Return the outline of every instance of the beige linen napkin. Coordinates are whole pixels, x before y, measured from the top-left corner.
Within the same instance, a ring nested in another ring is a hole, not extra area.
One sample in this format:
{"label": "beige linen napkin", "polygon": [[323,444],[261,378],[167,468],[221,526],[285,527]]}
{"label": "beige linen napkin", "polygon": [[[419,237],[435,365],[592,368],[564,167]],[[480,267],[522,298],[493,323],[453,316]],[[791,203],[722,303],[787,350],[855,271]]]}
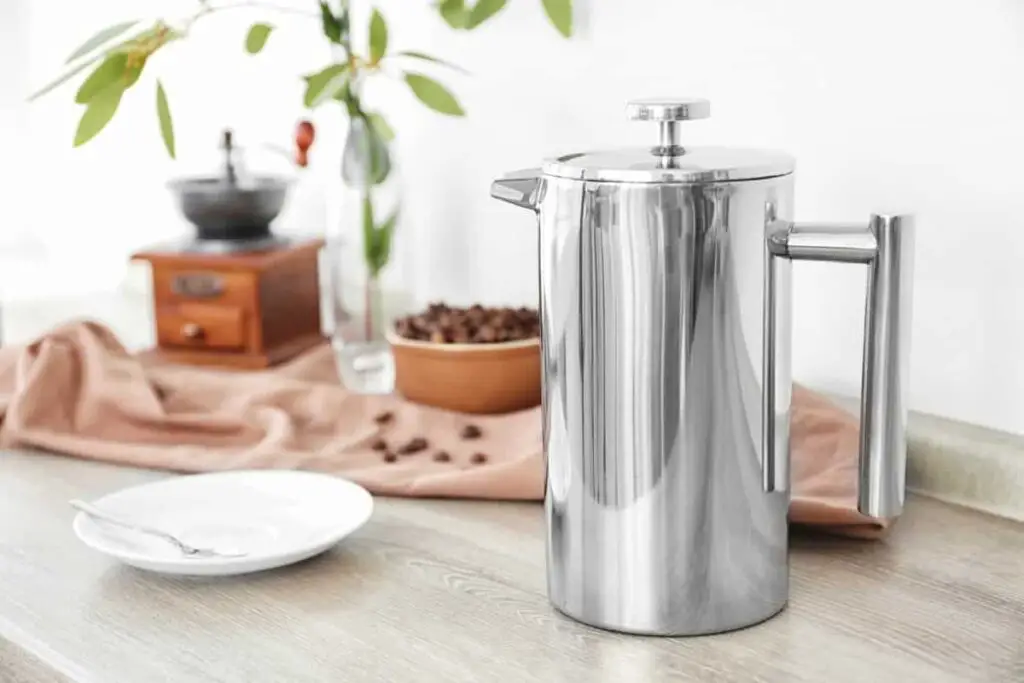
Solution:
{"label": "beige linen napkin", "polygon": [[[544,493],[540,408],[499,416],[467,416],[409,403],[396,396],[367,396],[349,393],[339,385],[330,346],[318,347],[284,366],[263,372],[233,372],[146,362],[128,353],[108,329],[94,322],[75,322],[56,329],[27,346],[0,348],[0,444],[28,447],[107,462],[182,472],[199,472],[247,468],[299,468],[334,473],[352,479],[376,494],[540,501]],[[855,511],[857,440],[857,420],[821,396],[795,386],[792,429],[793,521],[852,536],[876,536],[884,531],[889,521],[865,518]],[[381,436],[390,444],[402,444],[415,437],[425,437],[430,447],[422,455],[387,462],[371,445]],[[481,427],[481,438],[465,441],[459,434],[468,422]],[[438,462],[431,456],[440,449],[450,454],[448,462]],[[487,455],[483,464],[470,463],[475,452]],[[375,419],[387,412],[392,417],[382,426]]]}

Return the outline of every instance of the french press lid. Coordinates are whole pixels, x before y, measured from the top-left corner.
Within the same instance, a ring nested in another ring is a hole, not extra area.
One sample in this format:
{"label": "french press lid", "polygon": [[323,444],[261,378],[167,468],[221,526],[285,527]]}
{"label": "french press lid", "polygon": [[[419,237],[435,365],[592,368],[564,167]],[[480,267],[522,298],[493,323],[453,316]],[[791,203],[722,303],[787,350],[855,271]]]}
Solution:
{"label": "french press lid", "polygon": [[633,120],[658,122],[660,135],[658,144],[648,148],[601,151],[570,154],[547,161],[542,168],[546,175],[589,181],[633,183],[698,183],[763,179],[789,174],[794,170],[794,158],[779,151],[723,147],[691,147],[681,144],[680,121],[708,118],[710,114],[710,101],[703,99],[680,98],[636,100],[628,103],[627,114]]}

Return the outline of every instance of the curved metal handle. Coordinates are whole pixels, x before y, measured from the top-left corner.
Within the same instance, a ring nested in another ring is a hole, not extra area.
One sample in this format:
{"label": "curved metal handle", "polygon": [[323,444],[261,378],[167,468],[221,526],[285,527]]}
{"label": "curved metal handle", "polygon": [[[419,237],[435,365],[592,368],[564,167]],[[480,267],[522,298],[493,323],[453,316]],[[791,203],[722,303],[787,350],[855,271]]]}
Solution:
{"label": "curved metal handle", "polygon": [[778,358],[777,339],[780,325],[789,325],[789,319],[781,320],[779,299],[790,295],[780,290],[776,259],[827,261],[868,264],[863,361],[859,456],[858,510],[871,517],[894,517],[901,512],[905,498],[907,395],[911,316],[913,255],[915,230],[912,215],[873,215],[866,226],[799,225],[773,219],[769,212],[766,248],[764,315],[764,350],[762,460],[765,491],[785,490],[788,486],[788,437],[780,440],[775,365]]}

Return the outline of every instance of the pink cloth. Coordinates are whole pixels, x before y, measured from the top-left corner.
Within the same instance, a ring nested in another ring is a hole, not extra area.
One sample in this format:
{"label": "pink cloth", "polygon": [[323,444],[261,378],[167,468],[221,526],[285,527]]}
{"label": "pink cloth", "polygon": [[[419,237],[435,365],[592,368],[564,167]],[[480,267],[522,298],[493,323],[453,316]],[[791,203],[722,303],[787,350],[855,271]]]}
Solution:
{"label": "pink cloth", "polygon": [[[508,415],[471,417],[409,403],[397,396],[367,396],[350,393],[339,384],[330,347],[318,347],[282,367],[260,372],[225,371],[145,362],[128,353],[108,329],[93,322],[78,322],[59,327],[28,346],[0,348],[0,443],[7,447],[30,447],[101,461],[181,472],[198,472],[251,468],[288,468],[317,470],[346,476],[379,495],[535,500],[544,498],[544,470],[539,407]],[[890,521],[865,518],[855,510],[857,442],[857,420],[821,396],[800,387],[794,387],[792,521],[848,535],[875,536],[883,532]],[[430,446],[421,453],[388,462],[371,445],[382,438],[392,450],[415,437],[425,438]],[[476,440],[464,440],[459,433],[467,423],[479,426],[483,434]],[[432,455],[442,449],[451,456],[448,462],[437,462]],[[374,418],[389,411],[391,421],[379,425]],[[482,465],[470,462],[476,452],[487,455]]]}

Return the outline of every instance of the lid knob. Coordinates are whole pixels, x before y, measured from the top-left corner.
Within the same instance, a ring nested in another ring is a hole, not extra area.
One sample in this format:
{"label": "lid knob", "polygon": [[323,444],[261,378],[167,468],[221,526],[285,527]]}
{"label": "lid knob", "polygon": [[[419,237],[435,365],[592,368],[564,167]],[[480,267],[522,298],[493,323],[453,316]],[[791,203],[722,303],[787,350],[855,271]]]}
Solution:
{"label": "lid knob", "polygon": [[673,166],[673,158],[682,155],[685,151],[679,143],[678,123],[682,121],[708,118],[710,114],[710,101],[699,98],[653,98],[629,101],[627,105],[627,114],[631,120],[644,121],[655,121],[659,122],[660,145],[651,151],[662,158],[662,165],[667,168]]}
{"label": "lid knob", "polygon": [[627,112],[631,120],[670,122],[708,118],[710,114],[710,103],[707,99],[695,98],[655,98],[649,99],[632,100],[627,105]]}

